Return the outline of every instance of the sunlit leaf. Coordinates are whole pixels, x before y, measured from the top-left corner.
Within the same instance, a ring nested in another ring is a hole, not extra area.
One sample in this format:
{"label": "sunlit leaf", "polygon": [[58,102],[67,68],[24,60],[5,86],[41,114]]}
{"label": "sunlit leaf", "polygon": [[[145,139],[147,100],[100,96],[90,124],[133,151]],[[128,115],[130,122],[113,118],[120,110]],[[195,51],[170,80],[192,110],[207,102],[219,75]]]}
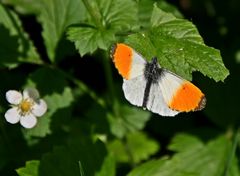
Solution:
{"label": "sunlit leaf", "polygon": [[193,79],[191,73],[196,70],[211,78],[212,78],[216,81],[222,81],[226,78],[229,73],[223,64],[221,56],[219,51],[211,47],[206,46],[203,41],[196,28],[192,23],[186,20],[182,19],[178,19],[171,14],[165,12],[159,9],[155,4],[151,20],[152,27],[148,32],[134,34],[129,36],[126,41],[129,44],[149,60],[156,56],[161,66],[166,68],[180,75],[189,80]]}
{"label": "sunlit leaf", "polygon": [[90,10],[94,11],[91,13],[98,14],[93,17],[91,16],[90,20],[85,22],[89,25],[83,25],[74,27],[70,27],[68,31],[68,39],[75,43],[75,47],[77,48],[79,52],[82,56],[88,53],[93,53],[98,48],[102,49],[107,50],[110,45],[116,40],[115,36],[117,32],[124,32],[122,31],[128,32],[130,29],[135,27],[137,20],[137,5],[131,0],[98,0],[96,1],[92,1],[90,5],[92,9],[88,8],[88,12],[91,14]]}
{"label": "sunlit leaf", "polygon": [[39,176],[38,170],[39,168],[39,164],[40,164],[39,160],[34,160],[30,161],[27,161],[25,167],[20,168],[16,170],[19,176]]}

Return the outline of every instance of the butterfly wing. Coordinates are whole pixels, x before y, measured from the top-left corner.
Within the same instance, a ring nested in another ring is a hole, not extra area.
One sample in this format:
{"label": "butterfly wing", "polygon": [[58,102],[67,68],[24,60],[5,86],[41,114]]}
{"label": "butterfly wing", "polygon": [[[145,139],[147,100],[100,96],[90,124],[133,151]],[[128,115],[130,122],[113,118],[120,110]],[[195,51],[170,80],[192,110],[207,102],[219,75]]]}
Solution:
{"label": "butterfly wing", "polygon": [[174,116],[180,112],[173,110],[169,108],[164,99],[163,92],[161,90],[161,86],[160,88],[159,83],[155,83],[151,85],[150,91],[147,103],[147,109],[153,112],[163,116]]}
{"label": "butterfly wing", "polygon": [[116,67],[118,71],[124,79],[129,80],[144,74],[144,70],[145,68],[146,62],[143,57],[130,47],[124,44],[120,43],[118,43],[112,47],[111,54],[111,56]]}
{"label": "butterfly wing", "polygon": [[204,108],[206,103],[206,99],[204,94],[202,93],[200,89],[190,82],[184,79],[169,71],[165,70],[162,73],[161,78],[158,83],[164,99],[169,108],[180,112],[186,112],[200,110]]}
{"label": "butterfly wing", "polygon": [[122,86],[125,98],[132,104],[138,106],[142,106],[144,97],[144,93],[146,85],[146,80],[143,75],[141,75],[139,76],[129,80],[124,79],[123,86]]}

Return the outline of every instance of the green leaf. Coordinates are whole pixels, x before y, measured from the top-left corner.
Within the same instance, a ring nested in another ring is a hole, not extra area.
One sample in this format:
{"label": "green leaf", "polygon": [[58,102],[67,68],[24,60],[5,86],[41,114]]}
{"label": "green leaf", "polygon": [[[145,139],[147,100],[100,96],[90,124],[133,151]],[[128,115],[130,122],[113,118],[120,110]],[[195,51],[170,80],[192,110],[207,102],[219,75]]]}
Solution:
{"label": "green leaf", "polygon": [[[101,171],[101,169],[106,169],[106,168],[114,166],[113,163],[109,163],[112,158],[106,158],[106,151],[105,147],[103,143],[99,141],[93,142],[85,137],[71,139],[67,146],[54,147],[53,152],[46,154],[42,157],[39,170],[41,175],[48,176],[72,176],[79,175],[80,173],[80,169],[84,171],[81,171],[83,173],[87,176],[92,176],[98,173],[99,175],[107,171]],[[81,169],[79,166],[79,161],[81,164]],[[110,168],[111,173],[113,168]]]}
{"label": "green leaf", "polygon": [[171,142],[171,143],[168,147],[168,149],[176,152],[182,152],[188,150],[190,149],[188,148],[202,148],[204,145],[202,141],[198,138],[197,138],[194,136],[187,134],[179,134],[175,136]]}
{"label": "green leaf", "polygon": [[75,43],[75,46],[78,50],[81,56],[82,56],[88,53],[92,53],[99,48],[105,50],[112,44],[112,42],[116,40],[115,37],[116,33],[121,32],[127,32],[136,26],[137,18],[137,6],[135,2],[131,0],[102,0],[92,1],[90,4],[87,0],[84,1],[90,15],[91,15],[90,20],[86,22],[88,24],[74,27],[70,27],[67,33],[69,40]]}
{"label": "green leaf", "polygon": [[[50,69],[46,68],[41,68],[31,74],[31,75],[27,81],[26,87],[36,87],[42,97],[46,102],[48,107],[47,113],[43,116],[39,118],[38,117],[38,122],[36,126],[32,129],[29,129],[25,130],[24,128],[24,134],[26,138],[30,140],[34,137],[43,137],[51,133],[51,131],[50,126],[53,119],[52,118],[56,118],[60,119],[65,118],[69,118],[71,112],[63,113],[59,114],[58,111],[62,110],[64,108],[68,108],[70,107],[72,102],[73,102],[73,97],[71,89],[67,87],[67,83],[65,79],[65,77],[62,73],[55,70]],[[64,124],[59,124],[59,126],[63,125]],[[48,86],[46,86],[46,81],[47,83]],[[57,114],[57,117],[54,116]]]}
{"label": "green leaf", "polygon": [[0,41],[1,47],[0,51],[1,65],[4,66],[11,67],[15,67],[20,62],[24,62],[37,63],[37,64],[41,63],[41,60],[28,36],[23,30],[23,28],[20,20],[16,14],[12,11],[8,9],[7,9],[2,5],[0,3]]}
{"label": "green leaf", "polygon": [[226,78],[229,73],[225,67],[222,61],[221,56],[219,51],[211,47],[207,47],[204,43],[195,26],[191,22],[182,19],[178,19],[171,14],[165,12],[159,9],[155,4],[151,20],[152,28],[148,31],[144,33],[139,33],[131,35],[127,38],[126,42],[149,60],[156,56],[157,56],[159,60],[159,64],[163,67],[168,69],[177,74],[189,80],[193,79],[191,73],[196,70],[211,78],[212,78],[216,81],[222,81]]}
{"label": "green leaf", "polygon": [[171,13],[176,17],[179,18],[183,18],[183,16],[179,10],[178,10],[176,6],[174,6],[171,4],[163,0],[162,0],[158,2],[157,5],[159,8],[166,12]]}
{"label": "green leaf", "polygon": [[[197,176],[201,175],[202,176],[216,176],[223,175],[226,162],[231,148],[231,144],[229,140],[227,140],[225,136],[221,136],[211,141],[206,144],[202,145],[199,139],[186,135],[185,140],[183,133],[181,136],[177,136],[173,139],[173,143],[173,148],[178,150],[179,152],[175,154],[172,158],[168,159],[162,159],[145,163],[143,165],[136,168],[127,175],[130,176],[134,176],[140,173],[145,172],[146,175],[150,175],[155,176],[159,175],[164,176]],[[192,142],[199,145],[191,145],[191,141]],[[188,141],[190,146],[186,148]],[[183,141],[187,142],[183,146]]]}
{"label": "green leaf", "polygon": [[68,26],[79,22],[85,18],[85,9],[82,3],[82,1],[78,0],[50,0],[52,1],[46,0],[41,0],[42,2],[40,18],[39,19],[43,27],[43,31],[42,33],[49,58],[53,63],[55,60],[58,45],[61,38],[62,38],[65,31]]}
{"label": "green leaf", "polygon": [[99,176],[115,176],[116,174],[116,168],[115,157],[112,155],[110,154],[106,157],[105,158],[101,168],[100,172],[99,172],[94,175]]}
{"label": "green leaf", "polygon": [[136,132],[132,133],[129,133],[126,137],[126,142],[117,139],[113,141],[109,144],[109,149],[114,155],[119,162],[132,162],[136,164],[142,161],[147,159],[152,155],[159,151],[160,146],[159,145],[155,140],[148,138],[146,134],[142,132]]}
{"label": "green leaf", "polygon": [[10,5],[12,5],[15,9],[17,11],[20,13],[27,14],[38,14],[40,12],[41,8],[41,0],[37,1],[33,0],[3,0],[3,3]]}
{"label": "green leaf", "polygon": [[[127,176],[145,176],[149,175],[153,176],[155,175],[157,176],[158,171],[160,167],[164,164],[165,161],[166,163],[166,159],[160,159],[158,160],[152,160],[145,163],[137,167],[130,172]],[[159,173],[158,175],[160,176],[161,174]]]}
{"label": "green leaf", "polygon": [[38,171],[40,163],[39,160],[34,160],[30,161],[27,161],[25,167],[20,168],[16,170],[19,176],[39,176]]}
{"label": "green leaf", "polygon": [[[141,25],[143,28],[147,28],[151,27],[151,17],[153,9],[154,6],[153,6],[156,1],[152,0],[139,0],[138,5],[138,13],[139,21]],[[183,18],[183,15],[179,12],[177,8],[169,3],[163,0],[159,1],[157,2],[158,7],[166,12],[172,13],[175,17],[179,18]]]}
{"label": "green leaf", "polygon": [[132,132],[143,129],[146,123],[149,119],[151,114],[147,111],[145,111],[139,108],[126,106],[122,105],[120,108],[119,106],[120,110],[119,115],[115,116],[109,113],[108,113],[107,117],[109,121],[110,125],[110,129],[112,134],[119,138],[121,138],[123,137],[130,132]]}

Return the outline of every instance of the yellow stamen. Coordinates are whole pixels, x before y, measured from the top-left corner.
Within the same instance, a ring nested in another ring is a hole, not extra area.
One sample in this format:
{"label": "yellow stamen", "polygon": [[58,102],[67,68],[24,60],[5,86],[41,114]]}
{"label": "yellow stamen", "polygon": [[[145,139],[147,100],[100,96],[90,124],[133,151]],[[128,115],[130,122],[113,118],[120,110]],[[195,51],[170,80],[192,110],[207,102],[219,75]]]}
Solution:
{"label": "yellow stamen", "polygon": [[19,108],[20,108],[22,113],[24,114],[29,112],[31,110],[33,103],[27,99],[24,100],[20,103]]}

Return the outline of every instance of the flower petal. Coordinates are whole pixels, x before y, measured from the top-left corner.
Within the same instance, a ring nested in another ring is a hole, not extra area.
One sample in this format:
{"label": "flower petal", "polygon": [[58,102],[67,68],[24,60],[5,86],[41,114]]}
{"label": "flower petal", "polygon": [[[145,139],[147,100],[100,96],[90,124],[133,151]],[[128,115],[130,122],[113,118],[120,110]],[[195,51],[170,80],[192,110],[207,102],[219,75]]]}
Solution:
{"label": "flower petal", "polygon": [[12,107],[14,108],[10,108],[5,114],[5,117],[6,121],[12,124],[15,124],[19,122],[21,116],[20,115],[18,111],[18,108],[16,107]]}
{"label": "flower petal", "polygon": [[35,116],[39,117],[43,115],[46,111],[47,110],[47,106],[46,102],[42,99],[38,100],[40,101],[35,102],[35,104],[33,106],[32,112]]}
{"label": "flower petal", "polygon": [[9,103],[16,105],[20,103],[22,99],[22,94],[19,92],[15,90],[10,90],[6,92],[6,98]]}
{"label": "flower petal", "polygon": [[33,88],[27,88],[25,89],[24,89],[23,93],[23,97],[24,99],[29,98],[34,99],[32,100],[37,100],[39,97],[39,93],[37,89]]}
{"label": "flower petal", "polygon": [[20,123],[23,127],[28,128],[32,128],[36,125],[37,121],[36,117],[32,114],[30,112],[29,114],[21,117],[20,119]]}

